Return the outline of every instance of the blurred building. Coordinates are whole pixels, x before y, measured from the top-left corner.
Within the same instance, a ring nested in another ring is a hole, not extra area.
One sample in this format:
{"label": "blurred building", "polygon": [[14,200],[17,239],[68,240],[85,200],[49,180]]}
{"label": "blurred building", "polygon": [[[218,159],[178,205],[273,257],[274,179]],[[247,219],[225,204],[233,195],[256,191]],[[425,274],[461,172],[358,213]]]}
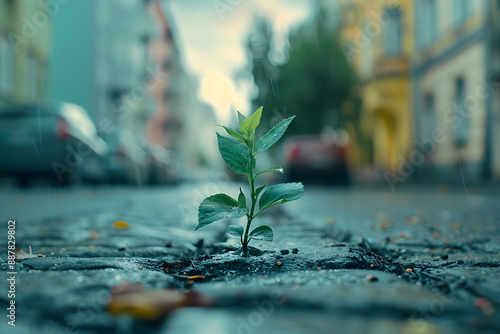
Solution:
{"label": "blurred building", "polygon": [[154,81],[150,93],[152,99],[151,112],[148,116],[146,133],[148,140],[155,142],[167,148],[175,150],[178,154],[184,166],[212,165],[217,159],[218,152],[213,150],[217,143],[206,139],[213,137],[213,127],[209,126],[216,123],[215,113],[208,105],[202,104],[197,96],[198,86],[196,80],[183,66],[175,29],[171,29],[173,20],[168,14],[168,1],[150,1],[149,6],[150,14],[155,23],[155,30],[148,40],[148,53],[152,68],[156,68],[160,73],[164,74],[160,83]]}
{"label": "blurred building", "polygon": [[112,1],[87,0],[68,2],[54,18],[52,50],[54,65],[51,69],[50,96],[52,100],[73,102],[85,108],[96,122],[98,129],[104,137],[111,140],[122,131],[130,131],[140,139],[145,138],[179,154],[183,162],[196,164],[207,160],[204,152],[206,141],[190,132],[200,120],[215,123],[213,111],[197,102],[195,81],[184,69],[181,63],[181,57],[167,13],[168,1],[142,0]]}
{"label": "blurred building", "polygon": [[500,85],[498,84],[500,77],[500,38],[498,37],[500,34],[500,2],[491,1],[489,10],[490,30],[490,34],[491,42],[489,51],[490,57],[490,73],[492,76],[492,85],[494,89],[492,100],[489,106],[486,118],[487,132],[486,138],[487,146],[487,156],[485,165],[490,169],[489,174],[496,178],[500,178],[500,90]]}
{"label": "blurred building", "polygon": [[116,135],[120,129],[127,129],[137,134],[144,134],[144,127],[148,95],[146,91],[146,77],[156,74],[154,68],[147,68],[145,38],[151,28],[146,4],[143,0],[110,1],[86,0],[68,2],[53,19],[53,31],[52,46],[53,64],[50,74],[50,96],[52,100],[72,102],[84,107],[92,117],[101,133],[105,136]]}
{"label": "blurred building", "polygon": [[[352,0],[339,0],[340,8],[342,14],[340,26],[342,42],[342,48],[348,60],[354,67],[360,79],[359,93],[362,100],[361,122],[363,131],[373,138],[373,162],[375,167],[385,170],[397,171],[401,158],[406,157],[412,148],[413,136],[413,120],[411,98],[410,59],[413,49],[413,14],[410,0],[393,1],[387,0],[372,1]],[[350,137],[356,138],[352,133]]]}
{"label": "blurred building", "polygon": [[56,6],[42,6],[40,2],[30,1],[22,1],[0,0],[0,106],[12,103],[25,102],[32,102],[38,99],[43,100],[46,96],[47,71],[50,65],[50,34],[52,17],[56,15],[57,10]]}
{"label": "blurred building", "polygon": [[476,180],[490,175],[493,167],[493,152],[500,150],[498,136],[496,140],[497,147],[493,149],[493,113],[497,114],[496,126],[498,130],[498,89],[493,81],[493,62],[499,63],[499,52],[492,53],[492,37],[499,32],[492,30],[489,13],[498,15],[498,9],[491,6],[499,2],[482,0],[462,0],[446,1],[424,0],[414,2],[415,24],[415,49],[412,57],[413,101],[415,114],[416,150],[424,151],[428,155],[425,164],[416,163],[421,177],[426,179],[435,177],[440,180],[454,181],[459,180]]}

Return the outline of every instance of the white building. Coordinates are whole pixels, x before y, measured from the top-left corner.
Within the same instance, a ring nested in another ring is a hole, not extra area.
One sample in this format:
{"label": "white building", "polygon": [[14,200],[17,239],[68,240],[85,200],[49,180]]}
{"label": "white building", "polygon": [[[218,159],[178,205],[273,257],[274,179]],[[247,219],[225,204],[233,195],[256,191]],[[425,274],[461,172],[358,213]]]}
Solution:
{"label": "white building", "polygon": [[423,0],[415,2],[415,50],[412,61],[413,99],[415,118],[416,149],[431,152],[427,161],[420,170],[420,176],[424,178],[436,178],[445,182],[461,182],[462,178],[466,180],[478,180],[490,175],[493,169],[493,153],[498,154],[499,142],[492,139],[493,130],[491,120],[494,112],[498,114],[498,107],[494,107],[493,102],[498,97],[498,89],[492,79],[493,64],[491,54],[491,47],[492,34],[489,15],[491,2],[480,0]]}
{"label": "white building", "polygon": [[152,28],[149,20],[146,2],[139,0],[113,1],[86,0],[68,2],[53,19],[52,57],[49,96],[52,100],[72,102],[80,105],[86,109],[94,120],[99,130],[106,136],[118,128],[126,128],[136,133],[143,134],[148,94],[144,92],[145,88],[144,78],[155,69],[148,69],[146,61],[146,37]]}

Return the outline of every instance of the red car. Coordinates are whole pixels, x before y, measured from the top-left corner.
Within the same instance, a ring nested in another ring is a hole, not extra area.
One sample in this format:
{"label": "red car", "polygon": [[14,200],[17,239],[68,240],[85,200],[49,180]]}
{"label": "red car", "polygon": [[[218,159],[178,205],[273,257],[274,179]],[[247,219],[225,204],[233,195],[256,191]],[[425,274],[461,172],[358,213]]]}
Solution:
{"label": "red car", "polygon": [[297,136],[291,137],[285,141],[284,145],[285,165],[285,175],[288,181],[306,181],[313,180],[331,184],[337,183],[344,184],[349,184],[350,182],[346,153],[347,149],[347,140],[336,140],[332,137],[326,137],[312,135],[306,136]]}

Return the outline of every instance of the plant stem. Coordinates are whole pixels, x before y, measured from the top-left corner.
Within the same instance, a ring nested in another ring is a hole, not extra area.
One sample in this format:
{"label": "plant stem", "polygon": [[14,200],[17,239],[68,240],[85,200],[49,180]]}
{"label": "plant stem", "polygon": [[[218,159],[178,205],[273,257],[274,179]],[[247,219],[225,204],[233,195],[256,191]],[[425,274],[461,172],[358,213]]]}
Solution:
{"label": "plant stem", "polygon": [[250,226],[254,217],[254,212],[256,203],[255,188],[255,180],[253,174],[253,160],[254,156],[253,149],[253,138],[251,138],[249,147],[250,167],[250,173],[248,174],[248,178],[250,189],[250,195],[252,204],[251,205],[251,209],[248,218],[247,224],[244,235],[244,240],[242,244],[243,250],[243,256],[248,256],[248,243],[250,242],[249,233]]}

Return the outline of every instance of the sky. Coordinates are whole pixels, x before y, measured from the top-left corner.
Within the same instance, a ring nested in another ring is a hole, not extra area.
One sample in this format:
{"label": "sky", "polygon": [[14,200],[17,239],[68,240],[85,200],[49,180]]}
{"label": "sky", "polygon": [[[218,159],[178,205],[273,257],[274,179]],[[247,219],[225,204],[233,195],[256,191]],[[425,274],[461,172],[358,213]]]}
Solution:
{"label": "sky", "polygon": [[181,60],[186,69],[199,79],[199,89],[198,94],[201,100],[209,103],[214,109],[219,119],[228,122],[232,111],[238,110],[245,114],[251,113],[251,99],[256,92],[251,73],[236,81],[236,73],[248,66],[246,47],[248,34],[251,30],[255,17],[264,16],[268,18],[272,25],[275,35],[274,46],[278,52],[286,50],[288,32],[310,18],[312,11],[312,0],[184,0],[182,1],[170,1],[166,8],[167,14],[173,22],[173,29],[178,39],[178,45],[181,55]]}

